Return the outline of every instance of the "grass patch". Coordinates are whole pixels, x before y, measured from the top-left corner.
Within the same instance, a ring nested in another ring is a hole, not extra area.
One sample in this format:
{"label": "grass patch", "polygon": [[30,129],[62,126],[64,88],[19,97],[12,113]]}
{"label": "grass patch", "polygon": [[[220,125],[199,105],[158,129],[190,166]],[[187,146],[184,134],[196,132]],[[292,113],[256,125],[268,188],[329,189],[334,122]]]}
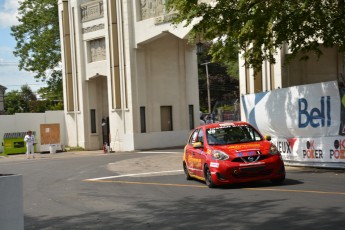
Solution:
{"label": "grass patch", "polygon": [[4,153],[0,153],[0,157],[8,157],[8,155]]}
{"label": "grass patch", "polygon": [[77,146],[76,147],[66,146],[65,149],[67,152],[76,151],[84,151],[85,149],[81,147]]}

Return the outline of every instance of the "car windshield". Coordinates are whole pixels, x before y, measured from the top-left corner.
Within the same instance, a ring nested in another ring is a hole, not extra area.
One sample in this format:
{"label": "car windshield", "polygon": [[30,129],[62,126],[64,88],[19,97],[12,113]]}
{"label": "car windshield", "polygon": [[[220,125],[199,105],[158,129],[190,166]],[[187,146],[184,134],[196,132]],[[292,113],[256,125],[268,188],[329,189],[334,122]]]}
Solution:
{"label": "car windshield", "polygon": [[255,129],[248,125],[231,125],[227,126],[221,126],[213,128],[207,129],[206,130],[206,134],[207,141],[209,145],[223,145],[236,143],[240,143],[257,141],[261,141],[263,138]]}

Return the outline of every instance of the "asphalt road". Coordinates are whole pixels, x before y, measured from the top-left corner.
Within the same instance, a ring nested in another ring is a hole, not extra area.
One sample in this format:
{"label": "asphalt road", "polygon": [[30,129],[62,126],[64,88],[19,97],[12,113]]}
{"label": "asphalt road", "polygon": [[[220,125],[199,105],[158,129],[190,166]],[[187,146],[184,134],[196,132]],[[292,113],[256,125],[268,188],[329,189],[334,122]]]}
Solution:
{"label": "asphalt road", "polygon": [[191,229],[345,229],[345,170],[334,170],[292,167],[287,167],[287,178],[284,185],[274,186],[268,182],[259,182],[247,184],[233,185],[215,189],[210,189],[202,182],[194,180],[186,181],[181,167],[182,149],[173,150],[104,154],[100,152],[85,152],[46,154],[37,154],[35,159],[26,159],[23,154],[0,159],[0,173],[23,174],[25,229]]}

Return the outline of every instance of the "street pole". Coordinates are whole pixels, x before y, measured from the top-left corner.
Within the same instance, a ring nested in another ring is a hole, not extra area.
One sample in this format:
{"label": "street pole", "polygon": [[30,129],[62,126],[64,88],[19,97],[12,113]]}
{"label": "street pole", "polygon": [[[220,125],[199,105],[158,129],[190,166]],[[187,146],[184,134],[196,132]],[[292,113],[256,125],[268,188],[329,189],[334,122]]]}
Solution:
{"label": "street pole", "polygon": [[203,63],[200,65],[205,65],[206,69],[207,86],[207,90],[208,104],[208,113],[211,114],[211,109],[210,94],[210,90],[209,77],[208,68],[208,64],[212,63],[210,62],[205,62],[207,63]]}

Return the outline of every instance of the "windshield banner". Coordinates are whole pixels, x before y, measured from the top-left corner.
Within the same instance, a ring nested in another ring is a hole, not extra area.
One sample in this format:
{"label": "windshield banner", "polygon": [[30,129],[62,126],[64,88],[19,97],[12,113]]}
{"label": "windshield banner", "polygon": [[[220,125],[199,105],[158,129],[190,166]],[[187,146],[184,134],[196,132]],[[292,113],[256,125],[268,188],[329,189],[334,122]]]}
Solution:
{"label": "windshield banner", "polygon": [[341,121],[340,115],[341,105],[338,83],[334,81],[297,86],[279,89],[268,92],[264,92],[256,94],[243,95],[241,99],[244,113],[247,122],[249,122],[265,135],[282,138],[337,136],[339,132]]}

